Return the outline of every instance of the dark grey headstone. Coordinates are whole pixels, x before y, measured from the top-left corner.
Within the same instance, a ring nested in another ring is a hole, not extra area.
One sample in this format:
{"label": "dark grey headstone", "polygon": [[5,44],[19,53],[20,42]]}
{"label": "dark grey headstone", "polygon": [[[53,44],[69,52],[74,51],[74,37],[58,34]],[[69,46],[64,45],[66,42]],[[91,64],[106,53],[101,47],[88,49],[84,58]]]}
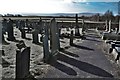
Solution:
{"label": "dark grey headstone", "polygon": [[19,50],[15,51],[17,52],[16,57],[16,79],[23,78],[24,78],[29,75],[30,63],[30,47],[26,47],[23,51]]}

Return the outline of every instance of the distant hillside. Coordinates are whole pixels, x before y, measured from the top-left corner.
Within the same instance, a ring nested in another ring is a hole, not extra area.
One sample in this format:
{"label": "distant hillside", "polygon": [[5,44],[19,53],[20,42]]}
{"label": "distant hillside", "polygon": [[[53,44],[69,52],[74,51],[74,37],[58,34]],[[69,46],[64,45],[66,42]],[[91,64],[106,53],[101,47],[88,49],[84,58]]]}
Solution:
{"label": "distant hillside", "polygon": [[[76,13],[54,13],[56,14],[52,13],[54,14],[44,13],[46,14],[42,13],[43,14],[39,13],[29,13],[25,14],[21,14],[24,16],[75,16]],[[99,13],[77,13],[79,17],[80,16],[91,16]],[[100,15],[102,15],[101,13]]]}

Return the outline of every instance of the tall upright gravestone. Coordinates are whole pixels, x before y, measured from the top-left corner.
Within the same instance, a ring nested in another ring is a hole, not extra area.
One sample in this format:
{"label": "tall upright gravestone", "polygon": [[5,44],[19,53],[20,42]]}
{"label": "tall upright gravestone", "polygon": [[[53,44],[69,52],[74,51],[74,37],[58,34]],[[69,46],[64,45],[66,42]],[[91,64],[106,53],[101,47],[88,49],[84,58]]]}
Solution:
{"label": "tall upright gravestone", "polygon": [[85,23],[83,18],[82,23],[82,34],[85,30]]}
{"label": "tall upright gravestone", "polygon": [[[25,78],[29,75],[30,63],[30,47],[26,47],[24,43],[25,42],[20,42],[22,43],[17,44],[18,49],[15,51],[17,52],[16,57],[16,79],[20,79],[21,77],[21,79]],[[21,49],[24,48],[23,50]]]}
{"label": "tall upright gravestone", "polygon": [[105,31],[108,31],[108,22],[107,19],[105,23],[106,29]]}
{"label": "tall upright gravestone", "polygon": [[59,34],[59,30],[57,26],[57,23],[54,17],[51,21],[50,28],[50,40],[51,54],[53,55],[58,51],[60,47]]}
{"label": "tall upright gravestone", "polygon": [[78,15],[77,13],[75,19],[76,17],[76,23],[75,32],[75,36],[80,36],[79,28],[78,23]]}
{"label": "tall upright gravestone", "polygon": [[109,20],[109,31],[107,32],[111,32],[111,20]]}
{"label": "tall upright gravestone", "polygon": [[48,33],[48,26],[45,25],[44,28],[43,41],[43,47],[44,57],[43,58],[46,63],[49,59],[50,54],[49,50],[48,37],[49,36]]}
{"label": "tall upright gravestone", "polygon": [[4,39],[3,30],[2,32],[3,27],[2,24],[2,20],[0,20],[0,44],[2,44],[2,41],[6,41]]}
{"label": "tall upright gravestone", "polygon": [[71,31],[70,40],[70,46],[74,45],[73,44],[73,30]]}
{"label": "tall upright gravestone", "polygon": [[120,35],[120,18],[119,21],[119,27],[118,32]]}
{"label": "tall upright gravestone", "polygon": [[32,35],[33,33],[33,43],[38,44],[39,43],[38,34],[39,34],[38,25],[35,23],[34,29]]}
{"label": "tall upright gravestone", "polygon": [[13,21],[10,19],[9,19],[7,31],[8,31],[8,40],[10,41],[14,41],[15,40],[13,27]]}
{"label": "tall upright gravestone", "polygon": [[3,28],[2,25],[2,19],[1,21],[2,18],[0,16],[0,66],[2,63],[2,38],[5,38],[1,36],[3,36],[2,29]]}

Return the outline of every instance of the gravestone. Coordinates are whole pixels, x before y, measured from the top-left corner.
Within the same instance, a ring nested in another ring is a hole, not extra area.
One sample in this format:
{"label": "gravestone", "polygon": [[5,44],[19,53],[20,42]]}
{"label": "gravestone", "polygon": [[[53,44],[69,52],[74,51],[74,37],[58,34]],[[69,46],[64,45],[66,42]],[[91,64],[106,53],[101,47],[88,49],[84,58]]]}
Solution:
{"label": "gravestone", "polygon": [[49,36],[48,33],[48,26],[45,25],[43,37],[43,46],[44,58],[43,56],[44,62],[47,62],[49,58],[50,54],[49,50],[48,37]]}
{"label": "gravestone", "polygon": [[79,28],[78,23],[78,14],[76,14],[76,23],[75,32],[75,36],[80,36]]}
{"label": "gravestone", "polygon": [[7,40],[12,41],[14,41],[15,40],[13,28],[13,21],[10,19],[9,19],[7,31],[8,31],[8,36]]}
{"label": "gravestone", "polygon": [[61,35],[61,28],[59,28],[59,38]]}
{"label": "gravestone", "polygon": [[59,30],[57,26],[57,23],[54,17],[51,21],[50,28],[50,43],[51,53],[54,55],[60,48],[59,34]]}
{"label": "gravestone", "polygon": [[27,30],[28,34],[30,32],[30,28],[29,21],[30,20],[26,19],[26,27],[28,28]]}
{"label": "gravestone", "polygon": [[70,46],[74,45],[73,44],[73,30],[71,31],[70,40]]}
{"label": "gravestone", "polygon": [[84,33],[85,29],[85,23],[83,18],[82,23],[82,33]]}
{"label": "gravestone", "polygon": [[39,40],[38,35],[39,31],[35,29],[33,31],[33,36],[32,34],[33,38],[33,43],[38,44],[39,42]]}
{"label": "gravestone", "polygon": [[109,29],[108,31],[110,34],[111,30],[111,20],[109,20]]}
{"label": "gravestone", "polygon": [[16,53],[16,79],[24,78],[28,76],[29,75],[30,63],[30,47],[26,47],[24,43],[20,42],[22,43],[17,44],[18,48],[16,51],[17,55]]}
{"label": "gravestone", "polygon": [[21,36],[22,38],[26,38],[26,35],[24,27],[25,27],[25,23],[22,19],[20,22],[19,30],[21,31]]}
{"label": "gravestone", "polygon": [[2,25],[2,21],[0,21],[0,44],[5,42],[4,35],[5,30],[4,29]]}
{"label": "gravestone", "polygon": [[40,35],[42,33],[43,23],[41,17],[38,23],[38,28]]}
{"label": "gravestone", "polygon": [[119,27],[118,32],[120,35],[120,18],[119,21]]}
{"label": "gravestone", "polygon": [[108,31],[108,22],[107,19],[105,23],[106,29],[105,31]]}

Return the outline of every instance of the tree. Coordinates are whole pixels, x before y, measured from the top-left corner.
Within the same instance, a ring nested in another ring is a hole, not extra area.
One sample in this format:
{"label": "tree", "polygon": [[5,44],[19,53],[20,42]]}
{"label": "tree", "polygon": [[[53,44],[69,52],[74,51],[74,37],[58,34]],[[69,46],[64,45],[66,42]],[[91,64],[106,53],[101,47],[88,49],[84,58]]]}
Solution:
{"label": "tree", "polygon": [[113,12],[109,10],[107,10],[103,16],[104,19],[107,20],[113,20],[114,18]]}

